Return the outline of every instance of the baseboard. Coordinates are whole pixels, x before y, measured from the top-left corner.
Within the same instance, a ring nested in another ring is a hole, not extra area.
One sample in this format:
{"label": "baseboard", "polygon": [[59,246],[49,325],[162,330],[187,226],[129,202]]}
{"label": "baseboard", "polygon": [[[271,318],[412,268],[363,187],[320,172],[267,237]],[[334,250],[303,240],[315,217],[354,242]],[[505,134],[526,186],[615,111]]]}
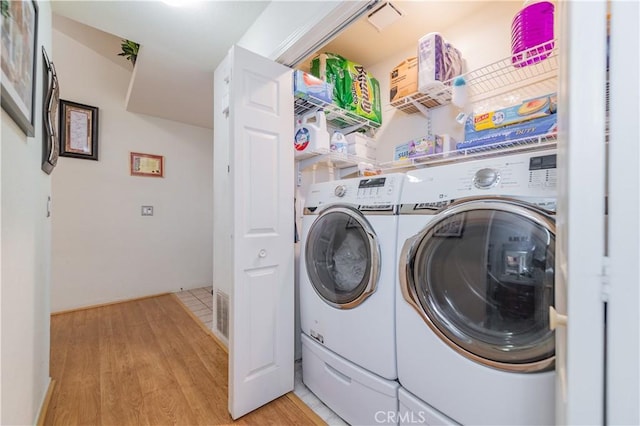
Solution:
{"label": "baseboard", "polygon": [[293,392],[288,392],[285,396],[291,400],[311,421],[314,425],[319,426],[328,424]]}
{"label": "baseboard", "polygon": [[40,409],[36,424],[38,426],[44,425],[48,411],[49,405],[52,398],[53,393],[55,385],[55,379],[50,378],[49,384],[43,401]]}
{"label": "baseboard", "polygon": [[207,327],[180,299],[176,294],[172,294],[174,298],[191,318],[222,348],[224,352],[228,354],[228,349],[227,347],[212,330]]}
{"label": "baseboard", "polygon": [[145,296],[135,298],[125,299],[93,305],[66,310],[53,312],[52,311],[51,316],[60,315],[75,312],[92,309],[113,305],[118,304],[141,300],[172,294],[172,293],[167,292]]}

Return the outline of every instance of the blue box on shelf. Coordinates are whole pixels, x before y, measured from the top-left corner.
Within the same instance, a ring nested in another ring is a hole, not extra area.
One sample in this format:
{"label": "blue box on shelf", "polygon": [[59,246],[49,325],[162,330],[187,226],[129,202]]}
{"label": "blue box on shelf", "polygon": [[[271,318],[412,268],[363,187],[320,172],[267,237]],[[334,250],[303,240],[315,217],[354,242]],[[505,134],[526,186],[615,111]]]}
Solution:
{"label": "blue box on shelf", "polygon": [[456,150],[462,150],[496,144],[517,140],[525,140],[531,138],[535,138],[544,135],[557,132],[557,114],[553,114],[547,116],[521,123],[500,128],[477,131],[473,130],[473,118],[468,119],[465,125],[465,141],[460,143],[456,144]]}
{"label": "blue box on shelf", "polygon": [[312,75],[299,70],[295,70],[293,79],[294,83],[294,96],[305,98],[310,97],[329,104],[333,103],[332,95],[333,93],[333,86],[330,84]]}

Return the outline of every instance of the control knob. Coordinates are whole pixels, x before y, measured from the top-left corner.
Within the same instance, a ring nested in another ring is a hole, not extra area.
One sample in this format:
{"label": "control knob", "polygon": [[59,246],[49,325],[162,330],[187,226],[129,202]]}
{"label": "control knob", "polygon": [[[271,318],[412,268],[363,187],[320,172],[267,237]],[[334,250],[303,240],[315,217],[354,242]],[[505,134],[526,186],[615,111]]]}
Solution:
{"label": "control knob", "polygon": [[347,190],[345,185],[338,185],[334,190],[334,194],[338,197],[343,197],[346,193]]}
{"label": "control knob", "polygon": [[498,171],[494,169],[488,168],[484,168],[477,171],[474,176],[473,181],[474,186],[479,189],[488,189],[493,187],[498,184],[500,179],[500,175]]}

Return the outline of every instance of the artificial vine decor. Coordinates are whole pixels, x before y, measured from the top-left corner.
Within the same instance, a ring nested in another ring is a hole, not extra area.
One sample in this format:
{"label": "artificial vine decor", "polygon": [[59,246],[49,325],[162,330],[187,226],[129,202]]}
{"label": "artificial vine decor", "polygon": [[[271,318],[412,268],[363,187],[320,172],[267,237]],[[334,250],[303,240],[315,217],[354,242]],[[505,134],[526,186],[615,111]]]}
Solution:
{"label": "artificial vine decor", "polygon": [[131,61],[134,66],[136,61],[140,45],[139,44],[129,40],[122,40],[121,48],[122,52],[117,55],[120,56],[124,56],[126,59]]}

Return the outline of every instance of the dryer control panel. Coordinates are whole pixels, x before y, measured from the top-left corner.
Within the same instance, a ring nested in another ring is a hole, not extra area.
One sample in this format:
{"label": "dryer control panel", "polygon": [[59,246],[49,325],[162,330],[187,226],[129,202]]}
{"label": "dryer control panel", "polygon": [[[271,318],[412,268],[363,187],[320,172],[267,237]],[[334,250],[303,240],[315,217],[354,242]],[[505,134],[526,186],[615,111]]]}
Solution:
{"label": "dryer control panel", "polygon": [[534,198],[555,199],[557,192],[557,160],[555,150],[533,152],[509,155],[432,167],[408,172],[405,179],[401,204],[439,202],[469,197],[488,196],[501,196],[519,198]]}
{"label": "dryer control panel", "polygon": [[363,177],[318,183],[311,186],[308,192],[305,202],[305,207],[320,207],[332,204],[348,204],[366,207],[369,206],[381,206],[385,205],[394,206],[398,204],[403,181],[404,175],[399,173]]}

